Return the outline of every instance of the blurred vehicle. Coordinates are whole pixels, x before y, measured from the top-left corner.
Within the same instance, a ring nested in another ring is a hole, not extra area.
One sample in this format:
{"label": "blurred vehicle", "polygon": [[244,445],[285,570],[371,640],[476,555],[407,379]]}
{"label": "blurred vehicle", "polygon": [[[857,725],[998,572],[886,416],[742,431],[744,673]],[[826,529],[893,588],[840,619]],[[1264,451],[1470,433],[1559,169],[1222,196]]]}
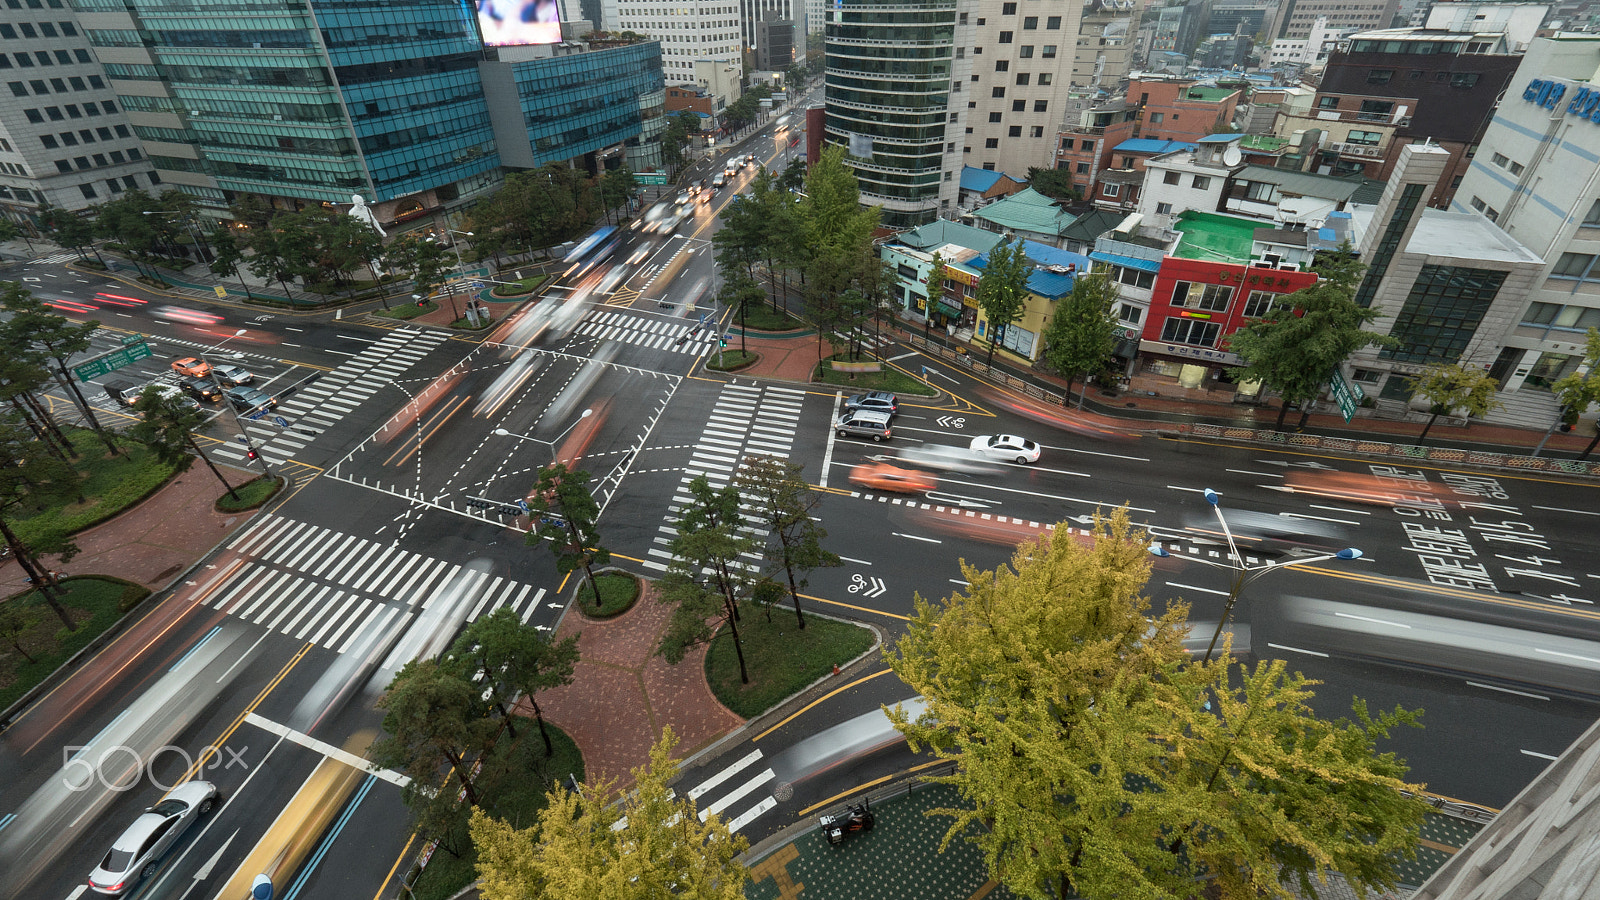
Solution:
{"label": "blurred vehicle", "polygon": [[105,394],[122,406],[132,406],[136,402],[146,386],[142,384],[136,384],[125,381],[118,380],[107,382],[103,387]]}
{"label": "blurred vehicle", "polygon": [[192,325],[214,325],[223,321],[224,317],[218,314],[168,305],[164,305],[153,310],[152,314],[158,318],[169,321]]}
{"label": "blurred vehicle", "polygon": [[249,412],[264,408],[272,408],[277,405],[275,398],[257,389],[249,387],[235,387],[227,390],[225,396],[234,409],[241,412]]}
{"label": "blurred vehicle", "polygon": [[179,380],[178,388],[191,398],[207,402],[221,399],[222,394],[213,381],[207,378],[184,377]]}
{"label": "blurred vehicle", "polygon": [[872,391],[848,397],[845,402],[846,407],[851,410],[862,409],[877,410],[887,412],[892,416],[897,414],[898,408],[897,396],[891,392],[883,391]]}
{"label": "blurred vehicle", "polygon": [[1425,481],[1382,477],[1368,473],[1296,470],[1289,473],[1283,483],[1292,493],[1305,494],[1330,499],[1381,506],[1438,506],[1452,504],[1456,497],[1454,491],[1444,485]]}
{"label": "blurred vehicle", "polygon": [[986,458],[1023,464],[1035,462],[1040,458],[1040,446],[1034,442],[1014,435],[979,436],[972,439],[969,447],[970,451]]}
{"label": "blurred vehicle", "polygon": [[212,366],[207,362],[196,357],[189,357],[176,360],[171,363],[172,370],[182,376],[201,378],[209,376]]}
{"label": "blurred vehicle", "polygon": [[641,263],[654,251],[655,247],[653,242],[647,241],[636,248],[626,261],[629,266],[635,266]]}
{"label": "blurred vehicle", "polygon": [[224,386],[232,387],[252,383],[254,377],[252,373],[237,365],[220,365],[214,367],[214,373]]}
{"label": "blurred vehicle", "polygon": [[726,169],[715,175],[712,180],[712,186],[717,189],[722,189],[733,176],[733,169]]}
{"label": "blurred vehicle", "polygon": [[877,442],[889,439],[893,436],[890,426],[891,414],[886,411],[860,409],[847,412],[837,420],[834,427],[839,437],[847,436],[868,437]]}
{"label": "blurred vehicle", "polygon": [[620,246],[624,233],[614,225],[603,225],[596,228],[564,256],[563,264],[569,266],[563,274],[563,278],[580,277],[591,269],[609,259]]}
{"label": "blurred vehicle", "polygon": [[676,203],[679,207],[683,207],[691,205],[694,199],[693,194],[691,190],[685,190],[679,194],[676,199]]}
{"label": "blurred vehicle", "polygon": [[660,201],[648,208],[642,218],[642,230],[647,233],[651,233],[660,229],[662,224],[671,214],[673,207],[673,203],[669,201]]}
{"label": "blurred vehicle", "polygon": [[[1335,524],[1320,520],[1229,508],[1225,514],[1228,526],[1237,546],[1265,551],[1279,551],[1298,546],[1326,549],[1340,549],[1347,545],[1341,529]],[[1227,539],[1214,513],[1196,511],[1185,517],[1184,526],[1186,532],[1225,544]]]}
{"label": "blurred vehicle", "polygon": [[221,795],[212,782],[190,781],[178,786],[163,800],[138,817],[116,840],[97,868],[88,876],[88,887],[97,893],[116,896],[127,891],[142,879],[152,877],[159,868],[160,859],[199,818],[213,810]]}
{"label": "blurred vehicle", "polygon": [[933,490],[937,487],[937,477],[918,470],[901,468],[884,463],[856,465],[849,477],[851,482],[866,488],[899,493],[920,493]]}
{"label": "blurred vehicle", "polygon": [[903,463],[941,471],[950,471],[975,475],[996,473],[1000,469],[976,455],[967,447],[926,444],[900,449],[898,456]]}

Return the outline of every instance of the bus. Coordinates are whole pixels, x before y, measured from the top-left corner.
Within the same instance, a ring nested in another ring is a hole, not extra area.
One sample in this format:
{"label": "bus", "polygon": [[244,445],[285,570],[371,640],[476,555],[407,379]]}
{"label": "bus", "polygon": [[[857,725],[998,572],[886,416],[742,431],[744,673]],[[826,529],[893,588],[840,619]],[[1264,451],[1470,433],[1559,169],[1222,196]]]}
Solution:
{"label": "bus", "polygon": [[622,233],[616,226],[605,225],[597,228],[568,252],[562,262],[569,267],[563,277],[571,277],[582,274],[594,266],[609,259],[622,242]]}

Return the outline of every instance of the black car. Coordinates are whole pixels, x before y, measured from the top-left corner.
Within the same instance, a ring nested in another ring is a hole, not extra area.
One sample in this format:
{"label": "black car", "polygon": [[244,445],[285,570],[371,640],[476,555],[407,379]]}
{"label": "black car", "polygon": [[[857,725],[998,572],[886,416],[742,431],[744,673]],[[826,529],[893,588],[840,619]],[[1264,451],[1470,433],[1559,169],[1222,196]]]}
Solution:
{"label": "black car", "polygon": [[209,402],[221,399],[222,393],[213,382],[208,378],[184,377],[179,380],[178,387],[187,395],[196,400]]}
{"label": "black car", "polygon": [[276,400],[272,396],[254,388],[240,386],[232,388],[226,391],[226,397],[235,410],[242,412],[248,412],[263,408],[272,408],[276,406]]}

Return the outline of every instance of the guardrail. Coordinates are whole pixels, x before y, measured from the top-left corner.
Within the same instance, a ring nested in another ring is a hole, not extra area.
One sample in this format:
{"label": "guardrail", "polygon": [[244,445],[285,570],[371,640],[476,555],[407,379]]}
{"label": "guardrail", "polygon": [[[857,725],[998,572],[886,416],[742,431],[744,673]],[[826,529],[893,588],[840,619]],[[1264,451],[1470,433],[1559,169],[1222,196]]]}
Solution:
{"label": "guardrail", "polygon": [[1469,821],[1487,824],[1493,821],[1498,815],[1499,811],[1484,807],[1463,803],[1427,793],[1415,794],[1401,790],[1403,796],[1418,796],[1433,809],[1441,814]]}
{"label": "guardrail", "polygon": [[1422,446],[1363,439],[1356,439],[1205,424],[1183,424],[1177,429],[1183,433],[1215,438],[1355,453],[1405,459],[1444,462],[1510,471],[1539,471],[1600,478],[1600,462],[1537,457],[1445,447]]}
{"label": "guardrail", "polygon": [[920,334],[908,333],[904,335],[908,343],[943,359],[947,360],[1035,399],[1059,405],[1065,404],[1064,394],[1048,390],[1033,382],[1017,377],[998,367],[992,367],[964,352],[950,349],[941,344],[924,339]]}

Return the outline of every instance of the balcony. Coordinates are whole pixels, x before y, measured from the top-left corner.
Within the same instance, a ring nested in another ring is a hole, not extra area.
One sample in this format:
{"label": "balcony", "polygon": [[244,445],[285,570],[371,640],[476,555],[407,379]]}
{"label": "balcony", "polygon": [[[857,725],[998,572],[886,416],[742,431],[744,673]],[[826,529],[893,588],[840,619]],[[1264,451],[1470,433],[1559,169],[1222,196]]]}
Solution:
{"label": "balcony", "polygon": [[1381,160],[1387,155],[1384,147],[1346,142],[1331,142],[1326,145],[1328,150],[1341,156],[1366,160]]}

